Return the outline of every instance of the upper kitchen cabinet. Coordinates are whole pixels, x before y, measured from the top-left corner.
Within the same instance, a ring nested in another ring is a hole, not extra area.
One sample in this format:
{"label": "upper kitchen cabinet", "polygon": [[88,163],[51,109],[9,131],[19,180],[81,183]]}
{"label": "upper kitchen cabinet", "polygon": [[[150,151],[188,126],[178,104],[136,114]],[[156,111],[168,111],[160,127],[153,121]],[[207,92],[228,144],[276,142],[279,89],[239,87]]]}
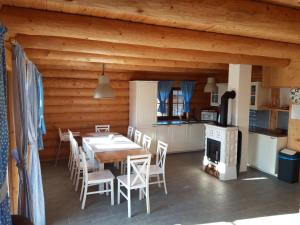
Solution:
{"label": "upper kitchen cabinet", "polygon": [[152,126],[157,120],[157,95],[158,81],[130,81],[129,89],[129,122],[131,126],[136,127],[143,127]]}
{"label": "upper kitchen cabinet", "polygon": [[211,93],[211,98],[210,105],[213,106],[219,106],[221,103],[221,98],[223,94],[227,91],[228,85],[227,83],[218,83],[216,84],[218,87],[218,91],[214,92]]}
{"label": "upper kitchen cabinet", "polygon": [[262,83],[260,82],[252,82],[251,85],[250,104],[250,109],[254,110],[258,110],[260,107],[265,106],[267,105],[270,98],[270,89],[264,88],[262,87]]}

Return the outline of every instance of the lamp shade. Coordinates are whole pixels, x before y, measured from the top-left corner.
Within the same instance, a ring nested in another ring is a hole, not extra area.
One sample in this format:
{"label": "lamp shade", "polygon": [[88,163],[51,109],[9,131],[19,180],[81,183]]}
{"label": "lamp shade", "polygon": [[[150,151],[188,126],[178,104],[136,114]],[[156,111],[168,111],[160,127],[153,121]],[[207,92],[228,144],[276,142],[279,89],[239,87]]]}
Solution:
{"label": "lamp shade", "polygon": [[215,83],[215,78],[213,77],[208,77],[207,82],[207,83],[204,88],[204,92],[208,93],[210,92],[214,92],[218,91],[218,88],[216,84]]}
{"label": "lamp shade", "polygon": [[111,98],[115,97],[114,91],[111,86],[110,84],[110,80],[109,80],[108,76],[104,75],[102,75],[98,77],[98,83],[95,91],[94,98],[96,99]]}

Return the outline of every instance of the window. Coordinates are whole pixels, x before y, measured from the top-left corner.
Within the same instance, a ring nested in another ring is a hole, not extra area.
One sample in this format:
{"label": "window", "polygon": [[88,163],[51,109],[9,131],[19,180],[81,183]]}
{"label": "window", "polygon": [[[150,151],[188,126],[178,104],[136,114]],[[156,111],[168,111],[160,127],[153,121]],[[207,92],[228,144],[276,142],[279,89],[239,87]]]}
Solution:
{"label": "window", "polygon": [[166,113],[162,114],[162,113],[158,111],[160,103],[158,99],[157,100],[157,116],[159,120],[177,119],[181,116],[183,115],[184,106],[184,102],[181,89],[179,88],[172,88],[169,97],[166,102]]}

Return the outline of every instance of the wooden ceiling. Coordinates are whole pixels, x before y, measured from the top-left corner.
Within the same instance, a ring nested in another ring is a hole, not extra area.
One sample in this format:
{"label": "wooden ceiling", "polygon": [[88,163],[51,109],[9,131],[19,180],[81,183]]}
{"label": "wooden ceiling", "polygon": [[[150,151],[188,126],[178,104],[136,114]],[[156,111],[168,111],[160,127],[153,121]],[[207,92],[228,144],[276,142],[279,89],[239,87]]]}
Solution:
{"label": "wooden ceiling", "polygon": [[[285,67],[289,65],[291,59],[300,56],[300,10],[268,4],[272,1],[242,1],[204,0],[170,1],[162,0],[140,1],[121,0],[117,1],[105,0],[83,0],[79,1],[53,0],[4,0],[0,14],[0,18],[7,28],[10,38],[14,38],[24,47],[27,54],[40,68],[73,69],[100,70],[102,63],[109,64],[107,68],[113,70],[127,70],[201,73],[224,73],[228,68],[228,63],[240,63],[276,67]],[[293,4],[297,7],[297,1],[289,1]]]}
{"label": "wooden ceiling", "polygon": [[293,8],[300,9],[300,1],[298,0],[260,0],[260,1],[268,3],[271,3],[275,5],[285,6]]}

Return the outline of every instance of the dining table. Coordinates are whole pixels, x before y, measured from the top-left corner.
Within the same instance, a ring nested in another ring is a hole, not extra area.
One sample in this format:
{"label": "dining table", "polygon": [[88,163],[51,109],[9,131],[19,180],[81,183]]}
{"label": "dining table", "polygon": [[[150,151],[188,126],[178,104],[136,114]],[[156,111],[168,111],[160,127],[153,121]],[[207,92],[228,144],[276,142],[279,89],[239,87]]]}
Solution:
{"label": "dining table", "polygon": [[104,163],[115,163],[125,161],[129,155],[135,155],[148,154],[148,152],[139,145],[134,142],[121,134],[114,132],[104,132],[102,133],[87,133],[82,135],[82,144],[83,148],[86,153],[90,158],[94,158],[98,161],[100,169],[104,169]]}

